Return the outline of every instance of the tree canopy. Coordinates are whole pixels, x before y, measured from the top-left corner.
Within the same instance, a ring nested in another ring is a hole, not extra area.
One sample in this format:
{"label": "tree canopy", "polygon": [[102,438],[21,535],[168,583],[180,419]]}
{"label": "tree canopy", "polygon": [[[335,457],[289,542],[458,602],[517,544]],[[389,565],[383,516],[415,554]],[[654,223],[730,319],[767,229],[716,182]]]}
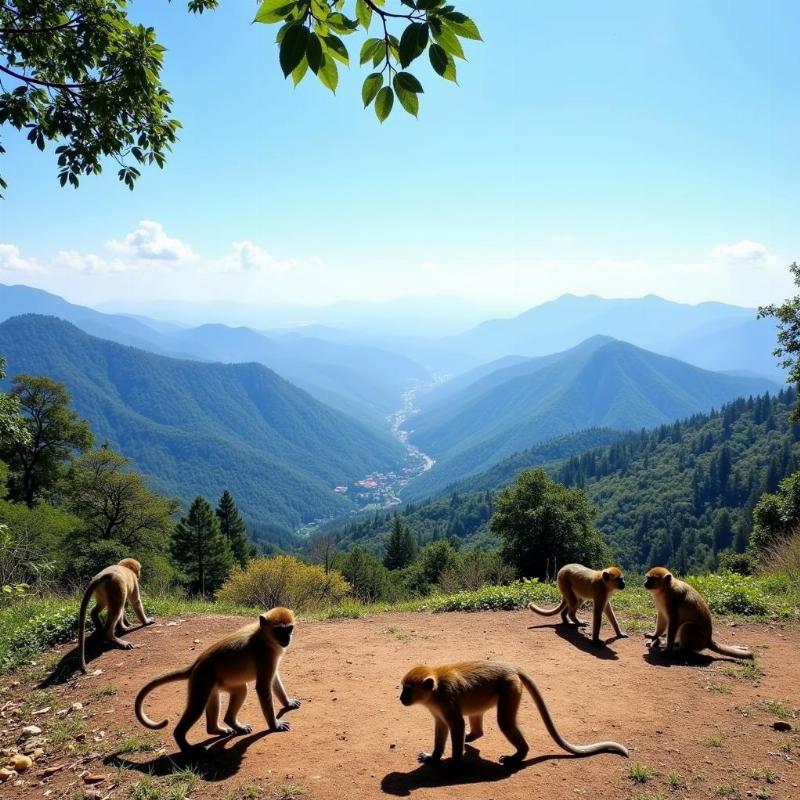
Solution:
{"label": "tree canopy", "polygon": [[[181,124],[171,115],[173,98],[160,80],[165,48],[157,42],[155,28],[131,22],[127,0],[0,0],[0,126],[9,125],[26,134],[28,141],[43,151],[48,142],[55,142],[59,183],[78,187],[82,176],[101,173],[105,159],[117,161],[119,179],[132,190],[143,165],[164,166]],[[456,81],[456,58],[465,58],[461,39],[481,39],[475,23],[443,0],[387,0],[363,0],[261,0],[254,22],[282,24],[277,34],[279,66],[297,85],[310,70],[332,92],[338,87],[338,64],[349,65],[351,56],[341,37],[365,33],[358,60],[374,69],[363,82],[362,97],[365,107],[372,104],[381,123],[390,115],[396,98],[406,111],[417,116],[422,83],[406,69],[426,52],[434,72],[446,80]],[[219,0],[187,0],[187,10],[197,13],[216,8]],[[0,173],[0,192],[7,187]],[[378,35],[367,36],[373,24]]]}

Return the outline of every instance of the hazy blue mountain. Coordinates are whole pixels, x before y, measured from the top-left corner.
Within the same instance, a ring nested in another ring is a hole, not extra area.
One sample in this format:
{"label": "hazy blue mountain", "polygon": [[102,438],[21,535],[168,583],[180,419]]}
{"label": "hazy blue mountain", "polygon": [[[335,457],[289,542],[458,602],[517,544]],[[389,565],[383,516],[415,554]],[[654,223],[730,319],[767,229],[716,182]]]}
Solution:
{"label": "hazy blue mountain", "polygon": [[89,421],[99,443],[105,441],[133,459],[158,489],[189,501],[199,494],[216,499],[226,487],[233,493],[241,509],[251,520],[294,526],[318,517],[347,512],[352,507],[349,499],[332,491],[337,484],[349,484],[373,471],[389,469],[403,462],[404,449],[388,435],[378,435],[340,412],[330,409],[259,363],[229,365],[168,358],[87,335],[69,323],[50,317],[26,315],[0,323],[0,352],[7,357],[9,376],[22,372],[46,375],[66,383],[78,413]]}
{"label": "hazy blue mountain", "polygon": [[628,430],[654,426],[716,407],[731,399],[776,389],[776,384],[764,379],[750,379],[712,372],[616,340],[593,339],[528,374],[513,374],[525,364],[505,368],[499,372],[508,380],[493,381],[490,374],[443,403],[411,419],[411,441],[438,461],[424,481],[445,485],[488,468],[509,455],[553,437],[591,428]]}
{"label": "hazy blue mountain", "polygon": [[672,302],[653,295],[635,299],[606,299],[591,295],[583,297],[565,295],[555,300],[537,306],[513,318],[488,320],[461,334],[443,339],[440,344],[487,361],[511,354],[537,356],[567,349],[594,335],[607,335],[659,353],[682,358],[705,368],[717,370],[742,370],[779,379],[779,372],[772,354],[775,344],[775,326],[772,320],[756,320],[757,310],[713,302],[690,305]]}
{"label": "hazy blue mountain", "polygon": [[52,315],[73,323],[87,333],[164,355],[229,363],[257,362],[266,365],[316,398],[375,427],[384,427],[384,417],[399,407],[402,392],[415,382],[428,381],[430,374],[425,367],[403,355],[363,344],[330,341],[285,331],[266,335],[245,327],[235,328],[220,324],[209,324],[191,328],[149,319],[102,313],[89,308],[72,304],[57,296],[30,287],[0,285],[0,320],[27,313]]}

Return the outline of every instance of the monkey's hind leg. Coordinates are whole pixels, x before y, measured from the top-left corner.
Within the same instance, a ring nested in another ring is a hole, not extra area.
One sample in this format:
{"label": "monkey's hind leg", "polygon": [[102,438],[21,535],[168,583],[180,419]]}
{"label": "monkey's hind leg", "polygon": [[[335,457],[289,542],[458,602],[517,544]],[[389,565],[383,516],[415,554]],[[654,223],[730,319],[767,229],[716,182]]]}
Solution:
{"label": "monkey's hind leg", "polygon": [[681,625],[677,632],[675,649],[677,653],[686,655],[698,652],[709,646],[709,638],[703,629],[699,626],[692,622],[688,622]]}
{"label": "monkey's hind leg", "polygon": [[225,715],[224,722],[237,733],[242,734],[247,734],[251,733],[252,729],[250,725],[238,721],[237,716],[247,696],[247,685],[243,684],[229,690],[230,697],[228,707]]}
{"label": "monkey's hind leg", "polygon": [[109,609],[105,629],[105,639],[118,647],[125,650],[133,649],[133,643],[118,638],[117,631],[120,626],[121,621],[124,614],[124,608],[120,608],[119,610],[112,614],[112,603],[109,603]]}
{"label": "monkey's hind leg", "polygon": [[469,733],[465,736],[465,742],[471,742],[480,738],[484,735],[483,726],[483,715],[481,714],[469,716],[470,729]]}
{"label": "monkey's hind leg", "polygon": [[565,585],[562,590],[563,598],[566,604],[566,608],[562,612],[562,622],[566,625],[572,625],[578,627],[584,627],[586,623],[581,622],[576,615],[581,605],[581,601],[576,595],[569,585]]}
{"label": "monkey's hind leg", "polygon": [[508,766],[513,767],[520,765],[529,751],[529,747],[517,724],[517,717],[522,695],[522,689],[521,685],[501,689],[498,700],[497,711],[498,724],[503,734],[516,749],[514,754],[501,756],[500,762]]}
{"label": "monkey's hind leg", "polygon": [[220,706],[218,690],[216,688],[212,690],[207,702],[205,710],[206,716],[206,726],[208,735],[228,736],[234,733],[233,729],[219,724],[219,714]]}
{"label": "monkey's hind leg", "polygon": [[199,720],[207,706],[212,691],[216,687],[204,685],[192,676],[189,680],[187,688],[187,705],[173,732],[176,742],[183,753],[204,752],[202,745],[189,745],[186,736],[190,728]]}

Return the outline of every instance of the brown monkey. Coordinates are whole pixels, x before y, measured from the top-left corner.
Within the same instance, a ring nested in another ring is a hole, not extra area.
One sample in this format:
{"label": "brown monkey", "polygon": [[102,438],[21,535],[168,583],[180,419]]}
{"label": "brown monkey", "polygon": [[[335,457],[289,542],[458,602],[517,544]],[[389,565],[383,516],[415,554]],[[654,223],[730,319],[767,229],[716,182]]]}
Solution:
{"label": "brown monkey", "polygon": [[614,566],[601,570],[591,570],[579,564],[568,564],[560,569],[557,576],[557,584],[562,596],[561,604],[551,609],[543,609],[531,603],[528,608],[539,614],[552,617],[560,612],[564,625],[573,624],[580,627],[585,626],[576,617],[576,612],[585,600],[591,600],[593,605],[592,643],[596,645],[604,645],[599,635],[603,612],[611,624],[618,638],[627,638],[627,634],[620,629],[610,602],[611,595],[618,589],[625,589],[624,577],[620,569]]}
{"label": "brown monkey", "polygon": [[[465,742],[474,741],[483,735],[483,712],[496,705],[499,728],[516,749],[514,754],[501,757],[500,762],[513,766],[519,765],[528,753],[529,747],[518,726],[517,713],[525,687],[535,702],[549,734],[560,747],[575,755],[587,755],[604,752],[616,753],[628,757],[628,749],[617,743],[609,741],[580,746],[571,744],[562,737],[554,724],[541,693],[531,678],[522,670],[512,665],[487,661],[470,661],[437,667],[417,666],[411,669],[403,678],[400,700],[406,707],[418,703],[424,704],[435,718],[435,736],[433,753],[419,753],[418,760],[424,763],[437,763],[441,760],[449,730],[451,739],[453,764],[458,766],[462,761]],[[464,716],[469,717],[470,731],[465,737]]]}
{"label": "brown monkey", "polygon": [[[117,630],[126,631],[130,629],[125,613],[126,603],[130,602],[142,625],[152,624],[155,620],[146,616],[140,599],[139,582],[141,571],[141,564],[133,558],[124,558],[118,564],[107,567],[92,578],[82,598],[79,614],[79,651],[80,667],[83,673],[87,672],[85,657],[85,623],[88,604],[94,593],[96,603],[90,614],[96,631],[104,630],[105,639],[123,649],[132,649],[134,645],[117,637]],[[106,622],[104,626],[100,618],[100,612],[107,607]]]}
{"label": "brown monkey", "polygon": [[[237,715],[247,695],[247,683],[254,680],[262,711],[270,731],[288,731],[289,723],[277,721],[273,704],[272,691],[276,694],[284,709],[294,709],[300,707],[300,701],[287,696],[278,672],[279,663],[285,649],[290,645],[295,623],[293,611],[279,607],[260,615],[258,621],[244,627],[205,649],[188,668],[171,672],[154,679],[141,689],[135,700],[135,712],[139,722],[147,727],[157,729],[165,727],[168,721],[155,722],[148,718],[142,708],[144,700],[151,691],[161,685],[181,680],[188,680],[186,708],[174,731],[175,740],[182,751],[190,751],[201,746],[192,747],[187,743],[186,734],[205,709],[208,734],[216,735],[230,735],[234,733],[250,733],[251,727],[238,721]],[[225,726],[219,724],[219,691],[227,692],[231,698],[224,718]]]}
{"label": "brown monkey", "polygon": [[660,649],[662,636],[666,631],[667,637],[665,653],[669,655],[675,652],[696,652],[707,648],[717,653],[743,659],[751,659],[755,656],[752,651],[743,647],[719,645],[712,639],[712,620],[709,608],[701,595],[691,586],[673,576],[665,567],[655,567],[646,574],[645,587],[651,592],[658,610],[656,628],[654,634],[646,634],[646,638],[653,639],[652,646]]}

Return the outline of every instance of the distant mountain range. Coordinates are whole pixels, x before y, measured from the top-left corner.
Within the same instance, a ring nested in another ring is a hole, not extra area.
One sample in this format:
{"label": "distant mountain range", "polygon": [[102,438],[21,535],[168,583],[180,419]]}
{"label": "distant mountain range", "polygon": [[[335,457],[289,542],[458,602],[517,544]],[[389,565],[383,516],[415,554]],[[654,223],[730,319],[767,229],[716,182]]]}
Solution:
{"label": "distant mountain range", "polygon": [[[89,422],[99,443],[105,441],[131,458],[160,491],[178,496],[187,502],[200,493],[214,500],[228,488],[251,520],[289,528],[322,516],[347,513],[353,506],[345,495],[333,493],[335,485],[349,484],[374,471],[388,471],[404,462],[404,448],[387,433],[378,433],[319,402],[260,364],[219,364],[169,358],[88,335],[73,325],[50,316],[24,315],[0,323],[0,352],[6,357],[9,376],[22,372],[45,375],[66,383],[77,412]],[[87,317],[86,325],[99,325],[101,321]]]}
{"label": "distant mountain range", "polygon": [[268,336],[248,328],[234,328],[219,324],[210,324],[189,328],[148,319],[101,313],[90,308],[72,304],[55,295],[25,286],[8,286],[0,284],[0,321],[18,315],[30,313],[55,316],[73,323],[83,331],[99,337],[164,355],[227,363],[256,362],[266,365],[322,402],[358,418],[365,423],[385,430],[384,417],[399,407],[401,394],[412,382],[429,380],[429,370],[406,356],[361,343],[333,341],[291,332],[278,332]]}
{"label": "distant mountain range", "polygon": [[771,381],[710,372],[607,337],[596,336],[563,353],[518,362],[486,374],[477,374],[475,380],[449,394],[447,383],[423,401],[422,412],[409,420],[411,442],[438,460],[436,466],[409,486],[404,497],[419,497],[488,468],[510,455],[557,436],[594,428],[621,430],[649,428],[713,408],[737,397],[753,395],[778,388]]}
{"label": "distant mountain range", "polygon": [[441,345],[477,358],[484,362],[509,356],[540,356],[567,349],[594,335],[607,335],[664,355],[669,355],[710,370],[747,372],[782,381],[783,375],[772,353],[776,343],[775,323],[768,319],[757,320],[757,310],[713,302],[689,305],[672,302],[652,295],[636,299],[606,299],[591,295],[582,297],[566,295],[535,307],[513,318],[488,320],[463,333],[440,340]]}

